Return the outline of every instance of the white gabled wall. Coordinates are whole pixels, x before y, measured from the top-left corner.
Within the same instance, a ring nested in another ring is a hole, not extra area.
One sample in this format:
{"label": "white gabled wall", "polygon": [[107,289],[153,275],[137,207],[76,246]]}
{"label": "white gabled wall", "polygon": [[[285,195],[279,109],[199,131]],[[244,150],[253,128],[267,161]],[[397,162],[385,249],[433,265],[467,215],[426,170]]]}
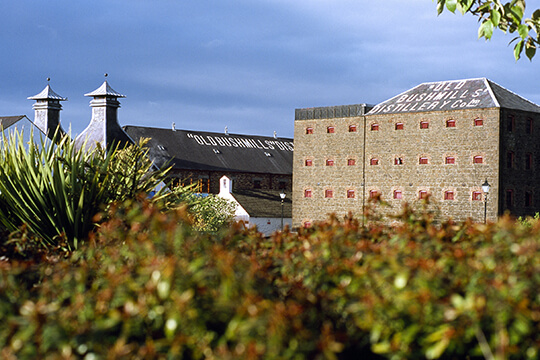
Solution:
{"label": "white gabled wall", "polygon": [[250,216],[248,213],[240,204],[234,197],[231,192],[232,192],[232,180],[226,176],[222,176],[220,180],[220,191],[218,196],[230,201],[235,204],[235,215],[234,217],[236,221],[242,221],[248,224],[250,220]]}

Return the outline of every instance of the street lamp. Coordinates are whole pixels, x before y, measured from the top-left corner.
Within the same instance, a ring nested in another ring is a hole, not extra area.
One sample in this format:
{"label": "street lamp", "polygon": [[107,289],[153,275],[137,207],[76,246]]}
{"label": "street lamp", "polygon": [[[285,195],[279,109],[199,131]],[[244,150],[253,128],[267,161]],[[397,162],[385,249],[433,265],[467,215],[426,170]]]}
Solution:
{"label": "street lamp", "polygon": [[283,225],[284,215],[284,200],[286,197],[285,191],[280,193],[281,203],[281,229],[283,232],[284,223]]}
{"label": "street lamp", "polygon": [[482,190],[484,193],[485,194],[484,199],[485,206],[484,207],[484,224],[486,224],[487,210],[487,204],[488,194],[490,189],[490,185],[486,179],[484,183],[482,185]]}

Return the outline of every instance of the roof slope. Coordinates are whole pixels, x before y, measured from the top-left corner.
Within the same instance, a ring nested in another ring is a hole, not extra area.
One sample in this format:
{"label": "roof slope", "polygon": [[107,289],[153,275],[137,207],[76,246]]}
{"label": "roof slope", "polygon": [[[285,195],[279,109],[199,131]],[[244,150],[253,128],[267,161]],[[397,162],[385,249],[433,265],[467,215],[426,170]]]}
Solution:
{"label": "roof slope", "polygon": [[470,79],[450,81],[423,83],[413,88],[375,106],[367,115],[403,113],[437,111],[446,111],[478,108],[503,108],[540,113],[540,106],[533,103],[495,83],[485,78]]}
{"label": "roof slope", "polygon": [[142,138],[149,138],[149,157],[160,167],[168,163],[176,169],[258,173],[281,174],[292,175],[293,147],[293,139],[245,135],[179,130],[134,126],[125,126],[124,129],[129,136],[136,141]]}
{"label": "roof slope", "polygon": [[[281,199],[279,195],[281,191],[277,190],[238,190],[231,193],[234,197],[243,208],[249,213],[250,217],[256,217],[279,218],[281,217]],[[289,196],[284,199],[284,203],[283,212],[284,218],[292,218],[292,202]]]}
{"label": "roof slope", "polygon": [[0,129],[6,129],[11,126],[13,125],[22,119],[26,117],[25,115],[20,115],[18,116],[0,116]]}

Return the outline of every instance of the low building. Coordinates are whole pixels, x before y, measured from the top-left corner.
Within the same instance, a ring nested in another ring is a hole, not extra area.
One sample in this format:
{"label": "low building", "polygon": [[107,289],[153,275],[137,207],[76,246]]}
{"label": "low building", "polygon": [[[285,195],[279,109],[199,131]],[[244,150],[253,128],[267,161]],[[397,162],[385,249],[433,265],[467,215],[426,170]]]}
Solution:
{"label": "low building", "polygon": [[235,205],[235,220],[243,222],[250,227],[257,227],[258,230],[267,237],[274,232],[282,229],[286,226],[291,227],[292,223],[292,204],[291,197],[281,190],[264,190],[260,189],[242,190],[233,191],[233,181],[224,175],[220,180],[220,191],[218,196],[230,201]]}

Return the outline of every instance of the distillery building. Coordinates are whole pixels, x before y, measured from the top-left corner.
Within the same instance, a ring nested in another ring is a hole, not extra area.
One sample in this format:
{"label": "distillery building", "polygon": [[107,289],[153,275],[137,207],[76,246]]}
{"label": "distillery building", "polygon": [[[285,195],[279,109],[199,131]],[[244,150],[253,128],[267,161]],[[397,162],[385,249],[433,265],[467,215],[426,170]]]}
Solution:
{"label": "distillery building", "polygon": [[530,215],[540,211],[540,143],[537,139],[540,128],[540,107],[520,96],[485,78],[424,83],[375,106],[359,105],[302,109],[297,109],[295,115],[295,146],[293,166],[293,226],[307,226],[312,222],[326,219],[331,212],[341,217],[351,211],[357,215],[362,213],[370,198],[380,197],[391,205],[391,211],[398,212],[404,202],[415,204],[428,198],[440,217],[450,217],[458,221],[470,218],[476,221],[491,220],[507,211],[515,215]]}

